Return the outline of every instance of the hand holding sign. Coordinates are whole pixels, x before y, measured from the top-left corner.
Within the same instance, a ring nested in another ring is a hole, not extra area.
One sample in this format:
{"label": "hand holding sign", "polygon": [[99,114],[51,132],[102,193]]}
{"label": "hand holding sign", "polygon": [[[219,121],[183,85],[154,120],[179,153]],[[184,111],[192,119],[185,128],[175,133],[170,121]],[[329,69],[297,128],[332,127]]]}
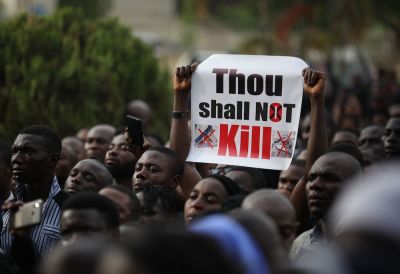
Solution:
{"label": "hand holding sign", "polygon": [[192,73],[194,72],[198,65],[198,63],[194,63],[191,65],[177,67],[175,72],[174,79],[174,84],[173,82],[175,92],[189,92],[191,88],[191,81]]}
{"label": "hand holding sign", "polygon": [[314,97],[318,96],[323,95],[323,93],[325,85],[326,75],[312,69],[308,68],[307,68],[303,70],[302,74],[304,78],[304,90],[310,97]]}
{"label": "hand holding sign", "polygon": [[[302,70],[308,65],[300,59],[292,57],[236,55],[217,54],[210,57],[199,65],[190,84],[193,91],[191,95],[192,111],[191,129],[192,139],[188,161],[197,162],[211,162],[215,163],[275,169],[286,169],[289,165],[294,151],[300,114],[303,85]],[[307,89],[313,94],[318,94],[322,83],[318,83],[320,78],[319,73],[307,72]],[[184,68],[181,79],[187,79],[188,68]]]}

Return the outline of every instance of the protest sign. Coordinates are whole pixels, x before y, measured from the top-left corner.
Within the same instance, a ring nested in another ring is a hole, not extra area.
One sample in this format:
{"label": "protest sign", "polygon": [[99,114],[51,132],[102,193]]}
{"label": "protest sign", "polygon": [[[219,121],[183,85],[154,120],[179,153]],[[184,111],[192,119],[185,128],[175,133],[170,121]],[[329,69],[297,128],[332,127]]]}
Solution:
{"label": "protest sign", "polygon": [[299,122],[303,89],[302,70],[308,66],[303,60],[293,57],[215,54],[211,56],[199,65],[192,77],[191,102],[192,119],[191,124],[191,134],[192,138],[188,161],[226,164],[262,168],[283,170],[288,168],[292,159],[296,141]]}

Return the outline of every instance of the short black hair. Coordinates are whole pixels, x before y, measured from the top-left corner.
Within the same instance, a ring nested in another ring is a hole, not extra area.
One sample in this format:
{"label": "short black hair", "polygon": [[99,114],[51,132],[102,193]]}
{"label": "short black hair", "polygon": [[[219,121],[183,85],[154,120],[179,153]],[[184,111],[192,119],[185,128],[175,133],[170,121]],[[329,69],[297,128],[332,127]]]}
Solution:
{"label": "short black hair", "polygon": [[61,140],[60,138],[53,130],[46,126],[40,125],[33,125],[25,128],[18,133],[21,134],[27,134],[39,136],[45,139],[46,141],[46,147],[50,153],[61,153],[62,147]]}
{"label": "short black hair", "polygon": [[209,178],[213,178],[219,181],[223,186],[227,192],[229,197],[230,196],[244,194],[243,190],[231,179],[223,175],[211,175],[209,176],[204,178],[204,179]]}
{"label": "short black hair", "polygon": [[143,193],[144,205],[142,215],[154,215],[154,206],[158,203],[164,213],[169,214],[174,214],[180,210],[176,196],[174,190],[168,187],[162,186],[163,185],[144,184],[142,188],[138,193],[141,192]]}
{"label": "short black hair", "polygon": [[261,189],[266,187],[266,180],[262,171],[256,168],[247,167],[239,166],[235,166],[229,171],[242,171],[247,173],[253,179],[254,185],[254,189]]}
{"label": "short black hair", "polygon": [[140,202],[136,195],[134,194],[132,190],[125,186],[117,184],[112,184],[114,185],[109,185],[104,187],[103,189],[107,188],[116,190],[128,196],[130,201],[130,206],[133,213],[134,211],[134,218],[136,221],[139,217],[141,208]]}
{"label": "short black hair", "polygon": [[177,153],[170,149],[162,146],[155,146],[148,148],[146,152],[149,151],[155,151],[165,155],[169,158],[171,159],[171,160],[174,164],[174,175],[178,175],[182,176],[184,171],[184,161],[181,159],[180,158]]}
{"label": "short black hair", "polygon": [[118,228],[120,224],[119,221],[119,214],[117,209],[114,203],[109,199],[97,193],[83,192],[84,193],[79,193],[69,198],[65,203],[62,210],[78,210],[93,209],[99,212],[105,219],[107,225],[109,229],[113,229]]}
{"label": "short black hair", "polygon": [[9,144],[2,140],[0,140],[0,163],[5,165],[7,167],[11,167],[11,155],[12,157],[11,147]]}

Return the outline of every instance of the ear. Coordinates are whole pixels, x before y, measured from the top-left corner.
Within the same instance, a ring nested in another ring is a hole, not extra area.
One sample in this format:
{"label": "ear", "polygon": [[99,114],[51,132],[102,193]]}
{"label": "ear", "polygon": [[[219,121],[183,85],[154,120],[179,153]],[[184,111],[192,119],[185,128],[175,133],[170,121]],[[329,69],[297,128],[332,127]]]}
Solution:
{"label": "ear", "polygon": [[50,159],[54,164],[55,165],[56,165],[60,158],[60,153],[54,153],[50,155]]}
{"label": "ear", "polygon": [[180,182],[181,182],[182,176],[178,175],[174,175],[171,179],[169,186],[172,188],[174,188],[174,189],[179,186]]}

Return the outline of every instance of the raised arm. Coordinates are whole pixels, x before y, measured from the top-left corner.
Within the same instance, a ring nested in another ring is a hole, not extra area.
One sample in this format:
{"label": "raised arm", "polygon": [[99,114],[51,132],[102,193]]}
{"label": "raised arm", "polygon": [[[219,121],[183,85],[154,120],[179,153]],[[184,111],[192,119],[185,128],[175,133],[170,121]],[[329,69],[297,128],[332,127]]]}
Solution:
{"label": "raised arm", "polygon": [[324,90],[326,77],[325,75],[309,68],[308,68],[303,71],[304,85],[304,91],[307,93],[311,103],[311,111],[310,115],[311,119],[311,123],[307,148],[307,154],[305,175],[298,183],[295,187],[291,195],[290,199],[295,208],[297,214],[297,218],[301,226],[304,226],[308,221],[309,215],[305,191],[305,187],[307,182],[307,177],[311,167],[317,158],[327,151],[328,143],[326,129],[325,106]]}
{"label": "raised arm", "polygon": [[[174,97],[172,118],[170,136],[170,149],[176,152],[183,161],[185,161],[188,155],[190,147],[190,132],[188,127],[189,115],[188,102],[190,94],[191,84],[191,77],[198,64],[194,62],[194,64],[177,68],[174,75],[173,87],[174,89]],[[185,164],[184,173],[179,186],[178,190],[185,200],[189,197],[190,193],[194,186],[201,178],[201,177],[196,168],[186,163]]]}
{"label": "raised arm", "polygon": [[173,81],[174,95],[173,108],[171,128],[170,135],[170,148],[178,154],[182,160],[186,160],[189,152],[190,146],[190,134],[188,126],[189,117],[188,102],[190,96],[191,82],[192,73],[194,72],[197,66],[197,63],[186,66],[178,67],[175,72]]}

